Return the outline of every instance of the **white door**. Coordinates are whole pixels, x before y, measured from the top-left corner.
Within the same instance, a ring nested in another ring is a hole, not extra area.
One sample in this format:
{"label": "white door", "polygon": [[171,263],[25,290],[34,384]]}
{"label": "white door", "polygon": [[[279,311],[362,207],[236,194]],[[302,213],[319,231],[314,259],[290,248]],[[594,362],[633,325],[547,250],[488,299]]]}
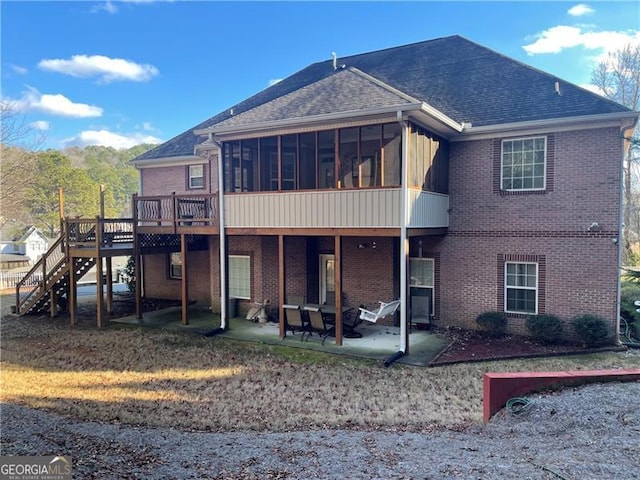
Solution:
{"label": "white door", "polygon": [[319,287],[320,297],[319,299],[321,304],[326,303],[328,297],[332,299],[331,303],[335,303],[334,262],[334,254],[322,254],[319,256],[320,264],[320,272]]}

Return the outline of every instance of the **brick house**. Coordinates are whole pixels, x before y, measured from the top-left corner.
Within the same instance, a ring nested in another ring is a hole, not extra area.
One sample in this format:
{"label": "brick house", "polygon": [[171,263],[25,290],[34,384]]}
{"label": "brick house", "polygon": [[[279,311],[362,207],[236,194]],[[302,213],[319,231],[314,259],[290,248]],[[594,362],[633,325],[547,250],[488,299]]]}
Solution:
{"label": "brick house", "polygon": [[223,327],[229,314],[227,297],[238,298],[243,313],[253,300],[270,299],[284,329],[282,305],[293,295],[304,296],[306,302],[335,305],[338,344],[342,342],[341,313],[344,307],[375,306],[380,300],[401,299],[401,309],[393,321],[400,325],[406,351],[412,303],[424,297],[433,325],[476,328],[475,318],[484,311],[507,311],[510,332],[525,333],[524,321],[531,314],[550,313],[567,320],[581,313],[600,315],[617,329],[621,222],[621,173],[625,146],[622,137],[634,127],[638,113],[463,38],[455,36],[315,63],[133,160],[141,175],[141,191],[135,202],[142,265],[140,283],[146,296],[197,300],[222,313]]}

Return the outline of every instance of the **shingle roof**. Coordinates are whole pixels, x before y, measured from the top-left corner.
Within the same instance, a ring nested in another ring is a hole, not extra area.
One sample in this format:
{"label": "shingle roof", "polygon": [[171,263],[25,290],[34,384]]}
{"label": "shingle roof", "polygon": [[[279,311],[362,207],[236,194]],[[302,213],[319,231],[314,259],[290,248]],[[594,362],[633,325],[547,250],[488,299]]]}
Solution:
{"label": "shingle roof", "polygon": [[394,90],[383,84],[372,79],[355,68],[351,67],[345,70],[339,70],[335,74],[325,78],[263,104],[245,112],[218,123],[217,126],[226,127],[245,125],[256,123],[334,113],[350,112],[378,107],[391,106],[401,106],[417,102],[417,100]]}
{"label": "shingle roof", "polygon": [[[225,126],[243,123],[302,117],[320,113],[362,109],[378,105],[393,105],[395,101],[407,101],[407,95],[430,105],[459,123],[465,122],[479,126],[630,111],[625,107],[463,38],[457,35],[413,44],[341,58],[338,64],[345,64],[347,69],[334,72],[331,60],[313,64],[242,102],[232,107],[234,116],[226,110],[137,158],[139,160],[192,154],[194,146],[200,141],[193,131],[224,122]],[[359,74],[358,70],[405,94],[394,93]],[[555,91],[555,81],[560,81],[560,96]]]}

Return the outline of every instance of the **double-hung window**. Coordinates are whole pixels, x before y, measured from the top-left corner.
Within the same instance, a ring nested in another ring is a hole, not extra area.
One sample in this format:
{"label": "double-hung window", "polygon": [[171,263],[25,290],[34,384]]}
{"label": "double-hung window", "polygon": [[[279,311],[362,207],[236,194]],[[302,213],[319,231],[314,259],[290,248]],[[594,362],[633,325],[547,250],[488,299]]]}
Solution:
{"label": "double-hung window", "polygon": [[229,270],[229,296],[233,298],[247,299],[251,299],[250,264],[250,256],[238,255],[230,255],[228,264]]}
{"label": "double-hung window", "polygon": [[169,259],[169,278],[174,279],[182,279],[182,252],[175,252],[170,254]]}
{"label": "double-hung window", "polygon": [[501,189],[509,191],[529,191],[544,190],[546,186],[546,154],[547,143],[545,136],[537,137],[502,140],[501,159]]}
{"label": "double-hung window", "polygon": [[538,308],[538,263],[505,262],[505,312],[512,313],[537,314]]}
{"label": "double-hung window", "polygon": [[189,165],[188,168],[188,189],[199,189],[204,188],[204,165]]}
{"label": "double-hung window", "polygon": [[[429,305],[433,305],[434,295],[434,259],[430,258],[421,258],[415,257],[410,259],[410,293],[411,297],[429,297]],[[430,306],[430,311],[433,315],[433,306]]]}

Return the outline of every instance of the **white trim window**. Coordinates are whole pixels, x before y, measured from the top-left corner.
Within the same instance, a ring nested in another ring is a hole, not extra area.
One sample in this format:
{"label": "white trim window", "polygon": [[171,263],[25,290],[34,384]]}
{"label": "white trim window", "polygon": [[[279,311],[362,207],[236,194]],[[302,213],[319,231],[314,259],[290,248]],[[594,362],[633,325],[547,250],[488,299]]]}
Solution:
{"label": "white trim window", "polygon": [[200,189],[204,188],[204,165],[200,164],[201,165],[188,165],[188,189]]}
{"label": "white trim window", "polygon": [[537,314],[538,308],[538,264],[525,262],[505,262],[505,312],[512,313]]}
{"label": "white trim window", "polygon": [[519,191],[544,190],[546,186],[546,159],[547,155],[546,148],[546,137],[539,137],[502,140],[501,161],[501,189],[509,191]]}
{"label": "white trim window", "polygon": [[240,255],[229,255],[228,259],[229,275],[229,296],[232,298],[247,299],[251,299],[251,293],[250,256]]}
{"label": "white trim window", "polygon": [[169,260],[169,278],[174,279],[182,279],[182,252],[174,252],[169,255],[170,259]]}
{"label": "white trim window", "polygon": [[410,293],[411,297],[418,296],[425,296],[429,297],[430,309],[431,316],[434,314],[433,307],[434,291],[434,258],[411,257],[410,260]]}

